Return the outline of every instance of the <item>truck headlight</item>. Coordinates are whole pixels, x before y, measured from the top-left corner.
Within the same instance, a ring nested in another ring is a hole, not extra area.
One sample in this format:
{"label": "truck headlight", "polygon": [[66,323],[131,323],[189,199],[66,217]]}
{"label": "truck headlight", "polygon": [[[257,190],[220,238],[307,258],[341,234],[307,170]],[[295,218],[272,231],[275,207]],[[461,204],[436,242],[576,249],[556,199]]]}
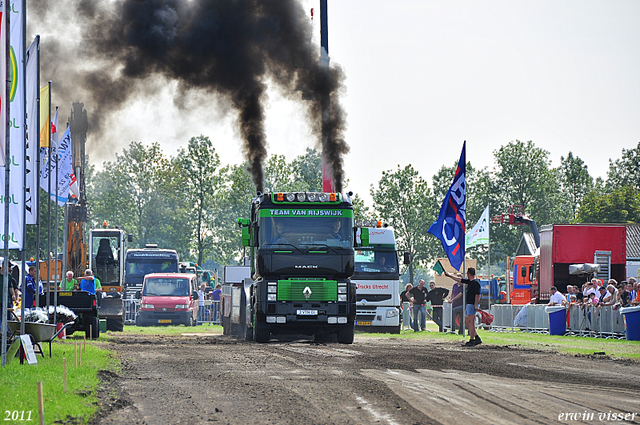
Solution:
{"label": "truck headlight", "polygon": [[339,294],[337,298],[338,301],[345,302],[347,301],[347,295],[345,294]]}
{"label": "truck headlight", "polygon": [[338,288],[338,294],[346,294],[347,292],[347,288],[343,286],[339,287]]}
{"label": "truck headlight", "polygon": [[268,285],[268,289],[267,289],[269,294],[273,294],[277,293],[277,286],[275,285]]}
{"label": "truck headlight", "polygon": [[267,296],[267,301],[277,301],[277,294],[273,293],[269,293]]}
{"label": "truck headlight", "polygon": [[186,309],[190,306],[189,305],[183,304],[181,305],[176,305],[175,308],[178,309]]}
{"label": "truck headlight", "polygon": [[155,308],[153,304],[141,304],[141,308],[146,309],[153,309]]}
{"label": "truck headlight", "polygon": [[397,317],[399,314],[397,309],[393,309],[391,310],[387,310],[386,317],[388,318]]}

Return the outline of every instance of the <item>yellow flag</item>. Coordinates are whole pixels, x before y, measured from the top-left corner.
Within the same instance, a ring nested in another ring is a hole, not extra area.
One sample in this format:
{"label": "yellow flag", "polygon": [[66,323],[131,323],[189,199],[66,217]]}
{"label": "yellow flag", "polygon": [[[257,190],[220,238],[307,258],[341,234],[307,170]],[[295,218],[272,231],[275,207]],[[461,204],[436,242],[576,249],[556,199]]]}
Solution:
{"label": "yellow flag", "polygon": [[49,139],[50,117],[49,111],[50,97],[49,87],[48,85],[41,88],[40,91],[40,147],[49,147]]}

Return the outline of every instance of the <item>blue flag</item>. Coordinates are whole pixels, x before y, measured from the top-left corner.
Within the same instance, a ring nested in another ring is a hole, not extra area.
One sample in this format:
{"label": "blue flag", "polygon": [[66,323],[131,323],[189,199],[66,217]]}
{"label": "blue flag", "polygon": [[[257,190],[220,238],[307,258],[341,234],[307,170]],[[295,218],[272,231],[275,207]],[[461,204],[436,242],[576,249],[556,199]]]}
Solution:
{"label": "blue flag", "polygon": [[440,240],[451,265],[458,271],[462,265],[465,257],[466,197],[466,142],[465,140],[453,181],[444,199],[437,221],[432,224],[428,231]]}

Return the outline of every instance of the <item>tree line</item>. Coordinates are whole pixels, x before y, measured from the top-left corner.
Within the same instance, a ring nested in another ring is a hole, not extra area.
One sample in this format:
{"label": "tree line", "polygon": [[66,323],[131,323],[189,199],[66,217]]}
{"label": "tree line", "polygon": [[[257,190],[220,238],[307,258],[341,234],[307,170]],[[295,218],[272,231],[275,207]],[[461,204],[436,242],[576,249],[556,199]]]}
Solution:
{"label": "tree line", "polygon": [[[165,155],[157,142],[148,146],[134,141],[99,171],[91,164],[85,172],[89,219],[88,227],[98,227],[106,220],[110,226],[118,226],[134,236],[133,247],[141,247],[148,243],[177,250],[182,260],[202,263],[213,260],[216,265],[238,264],[243,255],[237,218],[248,216],[250,201],[256,193],[246,164],[222,165],[211,139],[202,135],[190,139],[186,148],[179,149],[175,157]],[[469,161],[467,165],[467,229],[474,225],[487,205],[491,205],[491,215],[506,213],[510,205],[521,205],[538,226],[554,223],[640,223],[640,146],[623,150],[620,158],[610,161],[606,179],[592,178],[583,160],[571,152],[560,158],[560,167],[552,167],[549,152],[536,146],[532,141],[523,142],[515,140],[494,151],[494,164],[489,168],[477,168]],[[444,256],[440,242],[426,231],[436,219],[442,202],[451,182],[457,164],[453,161],[450,166],[443,165],[428,182],[410,165],[383,171],[380,180],[369,189],[374,205],[367,207],[360,196],[355,197],[355,218],[381,220],[396,228],[399,250],[411,252],[413,261],[408,271],[412,281],[416,273],[424,274],[425,268],[436,258]],[[289,161],[282,155],[271,155],[264,166],[266,191],[321,191],[321,157],[317,151],[308,148],[305,153]],[[514,253],[525,228],[494,223],[491,228],[491,261],[497,264]],[[487,247],[476,247],[468,250],[468,256],[486,264]],[[35,247],[35,229],[28,229],[27,247]],[[47,208],[45,204],[41,210],[41,223],[46,227]],[[41,231],[41,246],[46,248],[47,236]]]}

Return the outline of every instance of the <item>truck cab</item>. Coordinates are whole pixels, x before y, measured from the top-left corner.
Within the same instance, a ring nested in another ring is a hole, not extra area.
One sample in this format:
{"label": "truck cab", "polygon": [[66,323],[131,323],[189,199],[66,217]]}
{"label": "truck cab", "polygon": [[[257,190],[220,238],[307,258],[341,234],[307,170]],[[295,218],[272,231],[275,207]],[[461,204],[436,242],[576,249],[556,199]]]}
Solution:
{"label": "truck cab", "polygon": [[353,206],[349,194],[329,193],[304,193],[276,193],[260,194],[251,202],[251,219],[239,219],[243,232],[243,245],[251,248],[252,282],[248,296],[247,336],[259,342],[267,342],[271,335],[282,334],[314,335],[317,339],[329,334],[336,334],[340,343],[353,343],[354,332],[356,289],[350,278],[354,271],[354,243]]}

